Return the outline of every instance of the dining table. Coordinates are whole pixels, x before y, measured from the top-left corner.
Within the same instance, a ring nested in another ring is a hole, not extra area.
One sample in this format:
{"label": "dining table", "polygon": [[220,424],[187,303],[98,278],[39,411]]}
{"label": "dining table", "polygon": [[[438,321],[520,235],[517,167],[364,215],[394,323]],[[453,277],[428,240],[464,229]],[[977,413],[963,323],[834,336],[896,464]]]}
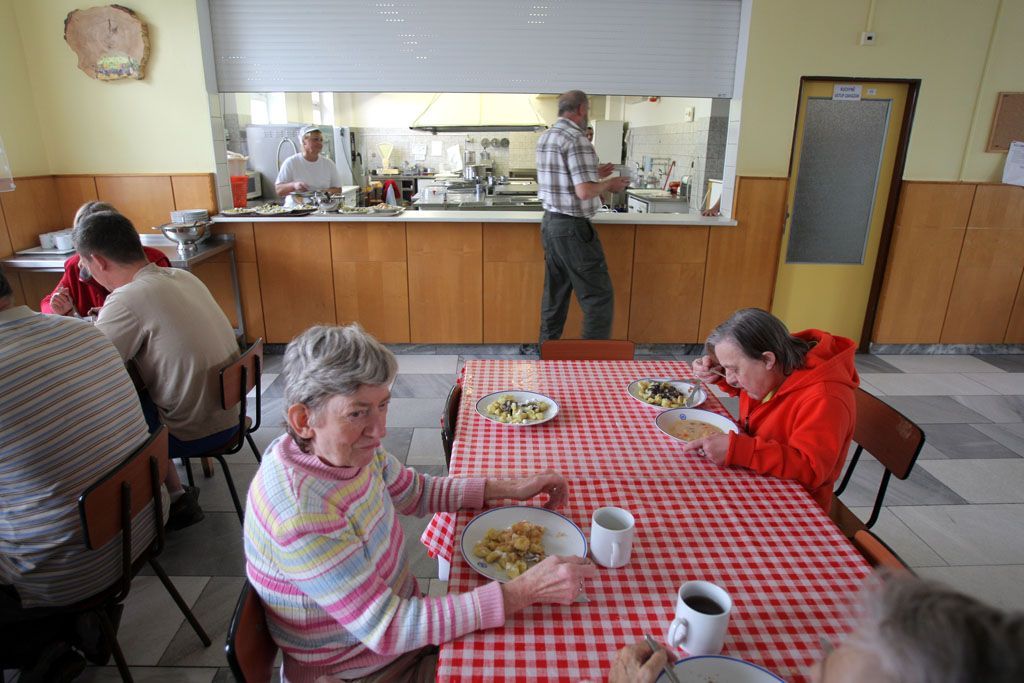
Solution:
{"label": "dining table", "polygon": [[[598,566],[597,576],[587,581],[583,599],[568,605],[536,604],[506,618],[503,627],[470,633],[440,646],[437,681],[605,681],[616,651],[649,635],[663,643],[675,611],[677,592],[686,580],[707,580],[725,589],[734,601],[722,654],[742,659],[767,669],[787,681],[806,681],[810,665],[821,656],[821,638],[835,641],[852,628],[856,594],[872,569],[801,485],[739,468],[718,466],[701,456],[682,453],[682,444],[656,427],[655,419],[662,409],[639,401],[626,391],[631,382],[645,378],[695,380],[687,363],[675,360],[603,361],[470,360],[465,363],[450,469],[450,476],[514,477],[551,468],[563,474],[569,485],[569,501],[558,511],[590,538],[592,512],[607,505],[624,508],[635,516],[635,536],[628,564],[615,570]],[[477,511],[436,514],[420,538],[430,555],[451,562],[449,593],[470,591],[488,581],[462,555],[460,535]],[[541,424],[509,425],[488,420],[477,408],[492,393],[517,390],[541,393],[559,405],[555,418]],[[705,386],[707,398],[699,408],[730,418],[715,389]],[[517,504],[541,506],[542,500]]]}

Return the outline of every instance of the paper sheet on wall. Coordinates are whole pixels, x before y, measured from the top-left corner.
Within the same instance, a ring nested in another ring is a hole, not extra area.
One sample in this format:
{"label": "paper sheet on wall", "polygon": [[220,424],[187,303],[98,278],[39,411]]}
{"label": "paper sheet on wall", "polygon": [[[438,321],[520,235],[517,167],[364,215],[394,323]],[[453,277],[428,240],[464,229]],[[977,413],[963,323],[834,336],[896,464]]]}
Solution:
{"label": "paper sheet on wall", "polygon": [[433,140],[430,144],[430,156],[434,157],[438,157],[443,155],[443,144],[441,140]]}
{"label": "paper sheet on wall", "polygon": [[460,172],[463,168],[461,152],[459,144],[454,146],[448,147],[446,151],[446,158],[451,171],[456,172]]}
{"label": "paper sheet on wall", "polygon": [[411,145],[411,153],[414,161],[425,161],[426,157],[427,145],[424,143],[415,143]]}
{"label": "paper sheet on wall", "polygon": [[1024,186],[1024,142],[1020,141],[1013,141],[1010,146],[1004,168],[1002,180],[1003,184],[1011,184],[1020,186]]}

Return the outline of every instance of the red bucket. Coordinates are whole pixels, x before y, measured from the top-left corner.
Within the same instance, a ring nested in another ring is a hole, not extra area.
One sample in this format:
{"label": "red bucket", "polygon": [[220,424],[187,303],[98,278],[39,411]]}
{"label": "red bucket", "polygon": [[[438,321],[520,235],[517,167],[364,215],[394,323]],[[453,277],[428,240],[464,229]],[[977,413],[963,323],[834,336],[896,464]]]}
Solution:
{"label": "red bucket", "polygon": [[233,200],[233,206],[236,208],[245,208],[247,204],[248,180],[248,176],[231,176],[230,180]]}

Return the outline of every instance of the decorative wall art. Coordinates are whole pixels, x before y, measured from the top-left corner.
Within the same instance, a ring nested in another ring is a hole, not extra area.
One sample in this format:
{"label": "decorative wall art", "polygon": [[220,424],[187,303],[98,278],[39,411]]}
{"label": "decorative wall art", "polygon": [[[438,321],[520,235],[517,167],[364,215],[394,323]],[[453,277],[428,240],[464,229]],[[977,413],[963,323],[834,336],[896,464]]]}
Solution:
{"label": "decorative wall art", "polygon": [[118,4],[71,11],[66,17],[64,35],[66,41],[79,58],[78,67],[92,78],[104,81],[127,79],[143,79],[149,52],[148,26],[131,10]]}

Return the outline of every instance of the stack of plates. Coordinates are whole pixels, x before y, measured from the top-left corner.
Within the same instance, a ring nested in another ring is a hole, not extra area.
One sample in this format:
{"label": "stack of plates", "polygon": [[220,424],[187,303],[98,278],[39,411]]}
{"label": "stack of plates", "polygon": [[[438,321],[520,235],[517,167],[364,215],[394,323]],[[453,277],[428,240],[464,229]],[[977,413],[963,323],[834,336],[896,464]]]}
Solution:
{"label": "stack of plates", "polygon": [[205,222],[209,220],[209,215],[207,211],[203,209],[189,209],[185,210],[171,211],[171,222],[178,224],[201,222]]}

